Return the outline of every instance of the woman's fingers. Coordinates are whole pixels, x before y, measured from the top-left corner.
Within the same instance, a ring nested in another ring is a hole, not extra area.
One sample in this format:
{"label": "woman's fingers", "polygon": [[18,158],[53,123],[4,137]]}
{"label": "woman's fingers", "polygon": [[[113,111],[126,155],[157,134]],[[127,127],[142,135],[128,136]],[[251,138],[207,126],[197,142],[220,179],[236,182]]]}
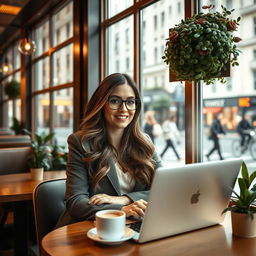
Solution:
{"label": "woman's fingers", "polygon": [[141,199],[137,201],[136,201],[133,203],[122,208],[126,213],[127,217],[131,216],[138,217],[142,217],[144,216],[147,205],[147,202],[145,200]]}

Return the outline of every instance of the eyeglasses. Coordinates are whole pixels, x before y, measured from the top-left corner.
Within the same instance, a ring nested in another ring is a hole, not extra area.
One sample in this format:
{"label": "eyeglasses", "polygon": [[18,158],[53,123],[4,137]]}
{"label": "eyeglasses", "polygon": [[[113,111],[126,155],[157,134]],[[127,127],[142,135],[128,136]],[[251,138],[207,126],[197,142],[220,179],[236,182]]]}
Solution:
{"label": "eyeglasses", "polygon": [[111,110],[116,110],[122,107],[123,103],[125,103],[126,108],[129,110],[136,110],[136,108],[139,102],[139,99],[131,98],[130,98],[126,100],[121,100],[123,99],[117,96],[110,96],[108,99],[108,104]]}

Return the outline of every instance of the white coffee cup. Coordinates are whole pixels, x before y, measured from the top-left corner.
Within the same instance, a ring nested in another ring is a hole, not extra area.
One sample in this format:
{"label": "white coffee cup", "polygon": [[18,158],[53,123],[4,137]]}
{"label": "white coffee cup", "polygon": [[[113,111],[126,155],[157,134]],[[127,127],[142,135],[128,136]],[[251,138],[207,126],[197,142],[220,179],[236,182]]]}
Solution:
{"label": "white coffee cup", "polygon": [[125,232],[126,215],[124,211],[111,209],[110,210],[106,210],[98,211],[96,214],[96,225],[97,233],[101,239],[108,240],[117,240],[123,237]]}

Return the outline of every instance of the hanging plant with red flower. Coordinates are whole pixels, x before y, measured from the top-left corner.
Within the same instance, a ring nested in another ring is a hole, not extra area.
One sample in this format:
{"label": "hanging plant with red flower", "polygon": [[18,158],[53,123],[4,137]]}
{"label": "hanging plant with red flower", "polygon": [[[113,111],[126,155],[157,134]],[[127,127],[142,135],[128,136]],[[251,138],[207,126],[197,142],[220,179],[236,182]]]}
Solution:
{"label": "hanging plant with red flower", "polygon": [[186,80],[198,82],[198,81],[202,80],[209,84],[213,83],[216,77],[220,82],[225,83],[224,78],[220,76],[227,67],[228,62],[233,66],[239,65],[237,58],[240,52],[236,45],[242,39],[233,35],[234,31],[236,31],[239,25],[240,17],[234,19],[228,18],[235,9],[229,10],[222,6],[222,12],[210,12],[214,8],[213,4],[208,6],[203,6],[202,9],[208,9],[209,13],[201,13],[193,15],[192,17],[185,20],[181,20],[181,23],[177,24],[174,28],[170,29],[163,58],[165,63],[170,66],[170,71],[174,73],[177,80]]}

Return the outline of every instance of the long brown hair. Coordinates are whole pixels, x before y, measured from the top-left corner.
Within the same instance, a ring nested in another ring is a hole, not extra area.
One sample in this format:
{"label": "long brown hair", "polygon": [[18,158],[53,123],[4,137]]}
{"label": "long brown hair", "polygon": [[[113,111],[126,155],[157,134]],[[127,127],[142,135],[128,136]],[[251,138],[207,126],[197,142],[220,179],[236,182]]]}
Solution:
{"label": "long brown hair", "polygon": [[[85,162],[93,165],[93,168],[89,168],[89,174],[93,185],[96,187],[101,179],[106,175],[109,170],[109,164],[108,159],[113,158],[116,160],[124,171],[128,171],[134,178],[138,182],[150,186],[155,170],[155,164],[152,158],[154,151],[154,146],[142,132],[139,123],[139,118],[141,111],[141,100],[138,90],[134,81],[126,74],[115,73],[105,78],[100,84],[92,96],[85,109],[85,117],[81,124],[80,129],[82,134],[81,139],[82,146],[87,141],[90,145],[90,150],[86,147],[86,156],[84,159]],[[121,141],[122,148],[117,152],[109,141],[103,113],[103,109],[107,102],[108,98],[116,86],[126,84],[132,87],[136,98],[139,101],[132,121],[125,129]]]}

